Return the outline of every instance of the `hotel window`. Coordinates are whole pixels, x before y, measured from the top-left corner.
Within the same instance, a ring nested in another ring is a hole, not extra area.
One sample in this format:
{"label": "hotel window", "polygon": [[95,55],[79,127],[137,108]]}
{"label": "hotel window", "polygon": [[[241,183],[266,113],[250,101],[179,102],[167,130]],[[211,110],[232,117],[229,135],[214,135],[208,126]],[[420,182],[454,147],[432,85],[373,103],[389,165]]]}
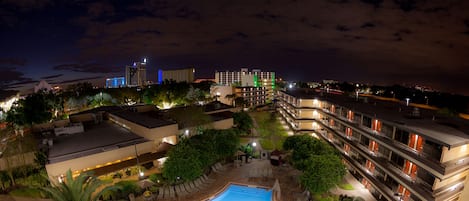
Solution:
{"label": "hotel window", "polygon": [[372,140],[371,140],[369,144],[369,150],[374,153],[376,154],[378,152],[379,146],[379,145],[376,141]]}
{"label": "hotel window", "polygon": [[400,199],[403,201],[410,201],[410,194],[411,196],[410,190],[409,192],[406,188],[399,184],[398,190],[399,196],[400,194]]}
{"label": "hotel window", "polygon": [[347,119],[351,121],[355,120],[354,119],[354,114],[350,109],[347,114]]}
{"label": "hotel window", "polygon": [[410,161],[406,160],[404,164],[403,171],[406,175],[407,175],[413,180],[415,180],[417,175],[417,169],[418,169],[417,165],[416,165]]}
{"label": "hotel window", "polygon": [[353,132],[351,128],[349,127],[347,127],[345,131],[346,136],[350,138],[352,137],[353,133],[351,132]]}
{"label": "hotel window", "polygon": [[411,133],[413,134],[410,134],[410,137],[408,145],[409,147],[417,151],[418,152],[420,152],[423,148],[423,138],[419,135],[415,134]]}
{"label": "hotel window", "polygon": [[378,132],[382,131],[381,130],[382,125],[381,121],[377,120],[379,119],[374,119],[372,123],[372,130]]}

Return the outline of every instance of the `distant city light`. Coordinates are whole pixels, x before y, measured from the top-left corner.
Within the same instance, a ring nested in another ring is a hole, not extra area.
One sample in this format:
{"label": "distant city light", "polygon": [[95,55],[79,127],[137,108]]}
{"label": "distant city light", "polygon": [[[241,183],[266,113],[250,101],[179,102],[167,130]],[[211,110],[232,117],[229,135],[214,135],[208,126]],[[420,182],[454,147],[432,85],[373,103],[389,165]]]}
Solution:
{"label": "distant city light", "polygon": [[292,84],[289,84],[289,87],[290,89],[294,87],[293,86]]}
{"label": "distant city light", "polygon": [[147,61],[146,57],[145,59],[144,57],[143,62],[146,63]]}

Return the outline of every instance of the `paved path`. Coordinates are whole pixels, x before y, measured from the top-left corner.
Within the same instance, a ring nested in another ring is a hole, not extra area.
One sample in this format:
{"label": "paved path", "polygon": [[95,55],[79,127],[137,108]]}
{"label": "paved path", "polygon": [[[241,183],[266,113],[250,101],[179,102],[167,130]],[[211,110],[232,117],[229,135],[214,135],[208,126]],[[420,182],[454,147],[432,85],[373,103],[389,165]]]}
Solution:
{"label": "paved path", "polygon": [[20,197],[15,197],[7,195],[0,195],[0,201],[53,201],[49,199],[38,199],[34,198]]}
{"label": "paved path", "polygon": [[355,196],[359,196],[365,199],[365,201],[376,201],[376,200],[366,188],[349,173],[348,172],[344,179],[344,182],[347,183],[351,184],[354,188],[354,190],[345,190],[338,187],[331,189],[330,192],[337,195],[341,195]]}

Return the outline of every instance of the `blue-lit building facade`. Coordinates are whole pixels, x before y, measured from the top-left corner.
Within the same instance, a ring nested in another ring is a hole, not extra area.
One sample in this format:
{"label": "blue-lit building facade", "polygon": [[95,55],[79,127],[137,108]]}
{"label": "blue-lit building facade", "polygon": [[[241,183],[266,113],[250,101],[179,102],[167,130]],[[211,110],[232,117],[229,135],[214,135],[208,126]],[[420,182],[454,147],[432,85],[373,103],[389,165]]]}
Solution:
{"label": "blue-lit building facade", "polygon": [[125,81],[125,77],[114,77],[112,78],[108,78],[107,77],[106,82],[105,84],[106,88],[116,88],[125,87],[126,85]]}

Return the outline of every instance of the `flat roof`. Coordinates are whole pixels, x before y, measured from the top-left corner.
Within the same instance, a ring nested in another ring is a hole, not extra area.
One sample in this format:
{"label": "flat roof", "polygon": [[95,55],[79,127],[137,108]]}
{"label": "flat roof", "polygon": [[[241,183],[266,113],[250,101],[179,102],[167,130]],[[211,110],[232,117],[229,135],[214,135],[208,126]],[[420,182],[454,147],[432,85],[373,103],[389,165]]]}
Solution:
{"label": "flat roof", "polygon": [[391,123],[397,125],[401,128],[426,136],[434,141],[450,147],[454,146],[458,146],[469,143],[469,121],[458,117],[447,117],[440,115],[437,111],[415,107],[411,105],[407,106],[404,101],[400,102],[385,101],[372,98],[373,97],[361,97],[357,100],[356,98],[345,95],[339,95],[324,93],[319,93],[314,91],[292,90],[285,93],[298,98],[311,99],[317,98],[321,100],[325,100],[332,103],[352,110],[370,117],[375,117],[382,120],[386,123]]}
{"label": "flat roof", "polygon": [[232,106],[225,104],[219,101],[214,101],[209,103],[208,103],[202,106],[204,112],[210,112],[220,110],[230,109],[233,108]]}
{"label": "flat roof", "polygon": [[141,143],[149,141],[144,138],[135,134],[124,128],[109,121],[105,121],[99,124],[90,126],[85,126],[85,132],[81,133],[60,136],[54,139],[53,146],[49,148],[49,156],[48,158],[50,163],[55,163],[67,160],[78,158],[119,148]]}
{"label": "flat roof", "polygon": [[153,128],[176,124],[176,122],[164,119],[163,115],[159,115],[159,112],[155,111],[145,112],[136,112],[128,110],[121,110],[123,111],[113,112],[109,112],[112,114],[120,117],[124,119],[148,128]]}

